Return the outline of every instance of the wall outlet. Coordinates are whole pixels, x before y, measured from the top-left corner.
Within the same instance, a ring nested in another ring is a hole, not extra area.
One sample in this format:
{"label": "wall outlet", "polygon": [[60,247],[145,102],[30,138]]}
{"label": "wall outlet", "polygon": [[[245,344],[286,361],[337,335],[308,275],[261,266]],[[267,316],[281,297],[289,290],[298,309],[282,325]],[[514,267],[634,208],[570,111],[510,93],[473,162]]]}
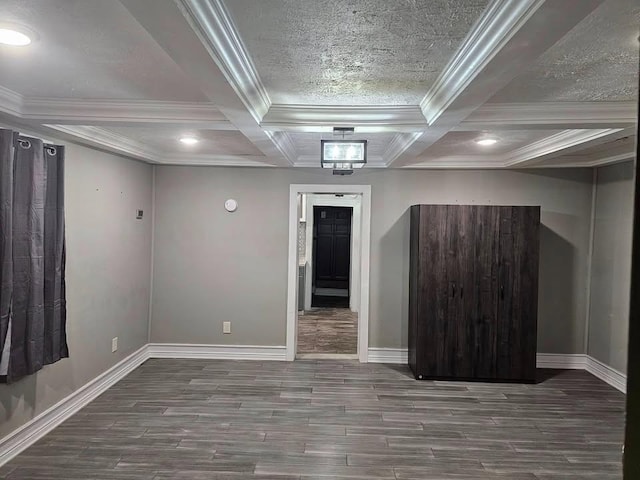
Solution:
{"label": "wall outlet", "polygon": [[118,347],[118,337],[114,337],[112,340],[112,353],[117,351]]}
{"label": "wall outlet", "polygon": [[226,334],[230,334],[231,332],[231,324],[229,321],[225,321],[224,323],[223,321],[223,333]]}

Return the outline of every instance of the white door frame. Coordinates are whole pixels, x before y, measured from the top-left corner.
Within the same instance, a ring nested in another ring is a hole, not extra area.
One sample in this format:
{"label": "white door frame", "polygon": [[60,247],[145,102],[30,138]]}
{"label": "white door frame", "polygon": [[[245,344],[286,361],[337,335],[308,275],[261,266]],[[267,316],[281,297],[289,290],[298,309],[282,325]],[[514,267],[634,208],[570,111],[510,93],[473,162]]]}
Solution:
{"label": "white door frame", "polygon": [[298,226],[299,222],[298,209],[298,195],[303,193],[312,194],[325,194],[329,193],[348,194],[360,194],[362,199],[360,266],[360,297],[358,317],[358,336],[357,349],[359,362],[366,363],[368,359],[369,290],[370,252],[371,204],[371,185],[307,185],[291,184],[290,188],[289,211],[289,236],[287,304],[286,353],[287,362],[295,360],[297,341],[298,283]]}

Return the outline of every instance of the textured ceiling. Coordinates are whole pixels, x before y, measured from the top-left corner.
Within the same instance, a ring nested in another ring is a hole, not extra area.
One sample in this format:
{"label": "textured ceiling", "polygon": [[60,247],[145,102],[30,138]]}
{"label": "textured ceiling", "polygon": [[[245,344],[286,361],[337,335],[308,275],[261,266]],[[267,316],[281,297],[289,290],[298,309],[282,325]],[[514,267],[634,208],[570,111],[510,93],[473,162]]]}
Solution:
{"label": "textured ceiling", "polygon": [[109,98],[177,101],[196,101],[205,100],[193,82],[183,74],[175,64],[119,2],[100,0],[0,0],[0,23],[16,23],[26,26],[37,33],[39,40],[27,47],[19,48],[0,46],[0,85],[27,96],[73,98]]}
{"label": "textured ceiling", "polygon": [[[507,130],[503,131],[471,132],[450,132],[423,153],[422,157],[434,158],[438,158],[455,155],[496,155],[503,154],[550,136],[560,132],[557,130],[539,130],[535,131],[519,130]],[[499,142],[491,146],[482,146],[477,144],[475,140],[486,137],[498,138]]]}
{"label": "textured ceiling", "polygon": [[272,101],[276,103],[315,104],[418,104],[461,43],[486,6],[489,0],[348,0],[226,0],[226,4]]}
{"label": "textured ceiling", "polygon": [[571,31],[566,36],[539,58],[537,62],[491,99],[491,102],[581,101],[612,101],[637,99],[638,80],[638,59],[640,27],[640,0],[608,0]]}
{"label": "textured ceiling", "polygon": [[[166,154],[188,153],[194,154],[229,155],[246,155],[259,156],[263,155],[251,142],[238,131],[224,131],[189,129],[178,130],[174,128],[165,128],[113,127],[108,130],[131,138],[153,149]],[[186,145],[179,142],[179,138],[185,135],[195,136],[201,141],[195,145]]]}
{"label": "textured ceiling", "polygon": [[[334,135],[330,133],[302,133],[297,132],[293,133],[289,133],[291,139],[299,155],[304,156],[315,156],[320,162],[320,151],[321,139],[342,139],[342,137]],[[376,159],[380,160],[391,142],[396,135],[393,133],[369,133],[365,134],[356,134],[344,138],[347,139],[368,140],[367,150],[367,154],[370,160],[375,163]]]}

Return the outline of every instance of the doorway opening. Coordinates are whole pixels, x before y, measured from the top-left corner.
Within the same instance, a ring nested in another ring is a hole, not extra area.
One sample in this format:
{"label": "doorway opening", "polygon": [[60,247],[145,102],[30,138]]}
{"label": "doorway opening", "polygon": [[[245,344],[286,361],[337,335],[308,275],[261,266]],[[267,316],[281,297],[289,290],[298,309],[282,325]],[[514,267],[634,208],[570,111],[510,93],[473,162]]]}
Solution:
{"label": "doorway opening", "polygon": [[[351,246],[352,232],[353,206],[326,206],[314,204],[313,209],[312,225],[307,224],[313,231],[312,252],[313,276],[312,280],[311,303],[311,308],[349,308],[350,288],[350,271],[352,250]],[[326,195],[331,199],[340,197]],[[324,195],[317,195],[313,197],[324,197]],[[353,347],[355,353],[355,340]]]}
{"label": "doorway opening", "polygon": [[287,360],[298,358],[356,358],[363,362],[367,362],[368,338],[368,299],[370,216],[370,186],[291,185],[290,218],[289,278],[287,324]]}

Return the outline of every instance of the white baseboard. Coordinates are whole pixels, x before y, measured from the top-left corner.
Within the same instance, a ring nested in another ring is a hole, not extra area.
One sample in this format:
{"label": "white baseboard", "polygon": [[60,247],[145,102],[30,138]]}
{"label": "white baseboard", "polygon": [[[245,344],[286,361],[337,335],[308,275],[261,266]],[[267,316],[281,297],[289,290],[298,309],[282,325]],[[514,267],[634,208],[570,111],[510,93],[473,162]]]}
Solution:
{"label": "white baseboard", "polygon": [[173,344],[165,343],[149,343],[148,348],[150,358],[172,358],[217,359],[250,360],[261,360],[286,361],[286,346],[262,346],[240,345]]}
{"label": "white baseboard", "polygon": [[408,364],[408,349],[396,348],[382,348],[370,347],[368,350],[368,362],[373,363]]}
{"label": "white baseboard", "polygon": [[626,394],[627,380],[627,376],[621,372],[603,363],[591,356],[587,356],[587,360],[585,368],[588,372],[612,386],[618,390]]}
{"label": "white baseboard", "polygon": [[537,368],[556,369],[576,369],[581,370],[586,369],[587,355],[583,354],[558,354],[538,353],[536,362]]}
{"label": "white baseboard", "polygon": [[[586,354],[557,354],[537,353],[537,368],[558,369],[572,369],[585,370],[620,391],[626,393],[627,376],[622,373]],[[400,348],[369,348],[368,352],[369,358],[368,362],[375,363],[404,364],[408,363],[408,350]]]}
{"label": "white baseboard", "polygon": [[0,440],[0,466],[3,465],[51,431],[135,369],[148,359],[148,349],[145,345],[106,371],[48,409],[4,438]]}

